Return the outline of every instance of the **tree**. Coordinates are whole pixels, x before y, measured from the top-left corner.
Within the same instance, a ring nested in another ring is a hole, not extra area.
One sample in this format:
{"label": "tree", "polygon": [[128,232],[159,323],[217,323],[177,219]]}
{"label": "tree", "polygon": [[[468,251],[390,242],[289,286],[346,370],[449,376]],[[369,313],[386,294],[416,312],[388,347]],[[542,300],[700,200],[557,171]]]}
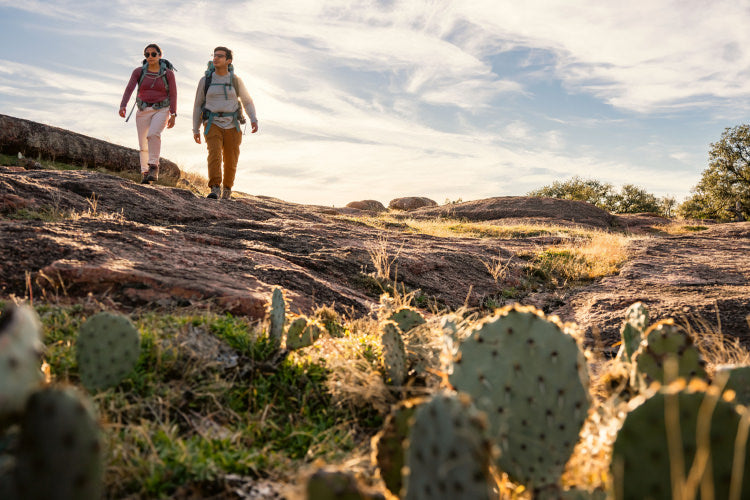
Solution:
{"label": "tree", "polygon": [[584,180],[577,176],[571,179],[563,182],[555,180],[551,186],[546,186],[528,193],[528,196],[541,197],[548,197],[588,202],[599,207],[604,208],[611,193],[613,186],[607,183],[601,183],[599,180],[589,179]]}
{"label": "tree", "polygon": [[[701,180],[693,189],[694,194],[679,207],[678,212],[681,216],[689,218],[711,218],[728,220],[741,216],[747,219],[750,214],[750,125],[739,125],[732,128],[726,128],[719,141],[712,143],[709,153],[709,166],[702,174]],[[739,208],[739,213],[735,212],[735,208]]]}
{"label": "tree", "polygon": [[649,193],[644,189],[631,184],[624,185],[619,192],[616,192],[611,184],[591,179],[584,180],[576,176],[566,181],[554,181],[552,185],[529,192],[527,196],[549,197],[589,202],[598,207],[613,213],[631,213],[652,212],[669,217],[674,204],[674,199],[667,198],[661,199]]}
{"label": "tree", "polygon": [[649,193],[644,189],[631,184],[626,184],[621,189],[619,193],[613,194],[610,198],[610,206],[609,211],[615,213],[638,213],[647,212],[662,213],[660,200],[654,195]]}

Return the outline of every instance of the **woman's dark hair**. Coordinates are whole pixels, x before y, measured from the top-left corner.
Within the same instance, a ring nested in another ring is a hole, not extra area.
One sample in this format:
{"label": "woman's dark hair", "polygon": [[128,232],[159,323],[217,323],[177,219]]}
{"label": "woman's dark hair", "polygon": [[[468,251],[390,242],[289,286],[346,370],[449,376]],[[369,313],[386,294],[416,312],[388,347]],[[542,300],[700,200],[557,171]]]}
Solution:
{"label": "woman's dark hair", "polygon": [[226,47],[222,46],[221,46],[214,48],[214,52],[218,50],[224,51],[228,60],[233,60],[233,55],[231,50]]}
{"label": "woman's dark hair", "polygon": [[152,48],[156,49],[156,50],[161,57],[162,53],[162,52],[160,48],[157,44],[153,43],[151,43],[144,48],[144,52],[150,48]]}

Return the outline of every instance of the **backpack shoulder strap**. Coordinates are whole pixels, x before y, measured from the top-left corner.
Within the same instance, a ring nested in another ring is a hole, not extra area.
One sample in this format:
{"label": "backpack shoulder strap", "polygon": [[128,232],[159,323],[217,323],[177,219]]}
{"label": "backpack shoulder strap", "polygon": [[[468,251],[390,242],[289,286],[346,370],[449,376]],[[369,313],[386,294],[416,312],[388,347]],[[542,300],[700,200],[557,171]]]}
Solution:
{"label": "backpack shoulder strap", "polygon": [[148,65],[148,64],[145,60],[141,68],[141,72],[140,77],[138,83],[138,88],[140,89],[141,84],[145,76]]}

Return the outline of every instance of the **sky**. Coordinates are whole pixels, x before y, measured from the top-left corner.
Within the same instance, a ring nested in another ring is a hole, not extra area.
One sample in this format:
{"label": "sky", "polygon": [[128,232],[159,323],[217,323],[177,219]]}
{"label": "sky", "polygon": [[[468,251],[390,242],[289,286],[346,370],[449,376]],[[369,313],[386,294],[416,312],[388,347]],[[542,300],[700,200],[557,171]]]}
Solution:
{"label": "sky", "polygon": [[707,166],[710,146],[728,128],[747,122],[750,101],[750,0],[633,0],[624,3],[595,0],[325,0],[146,1],[0,0],[0,113],[56,126],[137,149],[134,117],[127,123],[116,113],[131,71],[141,64],[144,46],[155,41],[177,69],[178,114],[175,128],[163,132],[162,155],[186,170],[207,176],[205,145],[193,142],[191,117],[196,88],[216,45],[233,49],[235,73],[243,79],[255,103],[260,131],[244,135],[234,190],[306,204],[342,206],[352,201],[372,199],[385,203],[402,196],[425,196],[439,202],[519,195],[576,176],[621,186],[632,183],[660,197],[671,196],[679,202],[688,197]]}

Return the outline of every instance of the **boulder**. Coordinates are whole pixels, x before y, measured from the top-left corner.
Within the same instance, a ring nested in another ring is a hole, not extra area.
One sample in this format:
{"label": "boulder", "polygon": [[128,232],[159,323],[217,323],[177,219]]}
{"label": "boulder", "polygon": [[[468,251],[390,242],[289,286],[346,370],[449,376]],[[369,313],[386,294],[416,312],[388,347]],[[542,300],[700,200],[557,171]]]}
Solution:
{"label": "boulder", "polygon": [[[98,139],[48,125],[0,114],[0,153],[16,156],[20,152],[25,159],[24,167],[28,169],[39,168],[31,158],[40,158],[94,169],[103,168],[117,172],[122,171],[140,173],[139,150],[117,145]],[[177,180],[180,176],[180,168],[173,162],[160,158],[160,176]],[[135,134],[132,141],[137,142]]]}
{"label": "boulder", "polygon": [[380,202],[376,200],[363,200],[359,201],[355,201],[351,202],[346,205],[347,208],[353,208],[366,211],[380,212],[387,211],[386,207]]}
{"label": "boulder", "polygon": [[389,206],[392,209],[409,211],[425,207],[434,207],[438,205],[435,201],[425,197],[402,197],[390,201]]}

